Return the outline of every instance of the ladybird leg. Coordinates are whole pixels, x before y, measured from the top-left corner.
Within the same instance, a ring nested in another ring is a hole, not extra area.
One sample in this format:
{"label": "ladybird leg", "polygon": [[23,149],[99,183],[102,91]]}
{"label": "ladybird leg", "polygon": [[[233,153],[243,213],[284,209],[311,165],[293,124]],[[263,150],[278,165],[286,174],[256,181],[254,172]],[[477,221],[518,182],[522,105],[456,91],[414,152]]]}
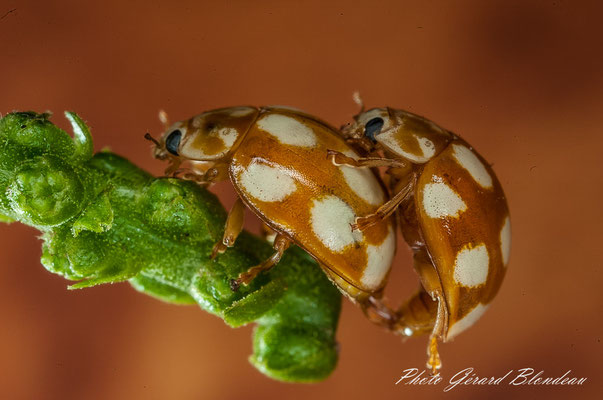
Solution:
{"label": "ladybird leg", "polygon": [[414,267],[420,277],[421,285],[419,292],[406,302],[399,310],[399,320],[395,329],[406,336],[416,336],[431,331],[429,344],[427,350],[428,360],[427,365],[434,375],[440,369],[442,365],[437,346],[439,341],[445,336],[448,323],[448,312],[439,276],[428,255],[425,247],[421,246],[414,254]]}
{"label": "ladybird leg", "polygon": [[355,159],[335,150],[327,150],[327,158],[330,158],[332,163],[337,166],[344,165],[355,167],[382,167],[403,168],[407,166],[402,160],[389,159],[381,157],[367,157]]}
{"label": "ladybird leg", "polygon": [[238,198],[231,209],[228,215],[222,240],[214,245],[210,258],[213,259],[219,254],[224,253],[228,247],[232,247],[234,244],[243,227],[245,206],[240,198]]}
{"label": "ladybird leg", "polygon": [[167,168],[165,169],[164,174],[166,177],[175,176],[174,174],[178,171],[182,162],[180,159],[174,157],[170,157],[169,160],[169,164]]}
{"label": "ladybird leg", "polygon": [[444,294],[439,275],[430,258],[424,245],[415,253],[414,260],[414,268],[419,276],[421,284],[424,289],[429,295],[434,302],[437,302],[437,308],[432,332],[432,336],[442,339],[445,335],[448,323],[448,311]]}
{"label": "ladybird leg", "polygon": [[210,183],[205,180],[205,174],[201,173],[185,168],[179,168],[172,173],[172,177],[179,178],[192,181],[200,185],[206,185]]}
{"label": "ladybird leg", "polygon": [[228,164],[219,163],[214,165],[210,168],[204,173],[204,181],[208,183],[214,183],[221,182],[228,179]]}
{"label": "ladybird leg", "polygon": [[441,369],[442,365],[441,359],[438,350],[438,339],[434,336],[430,336],[430,340],[427,351],[428,359],[426,365],[431,371],[431,375],[436,375],[439,369]]}
{"label": "ladybird leg", "polygon": [[262,223],[261,228],[261,236],[267,241],[272,244],[274,243],[277,234],[271,227],[264,223]]}
{"label": "ladybird leg", "polygon": [[414,181],[411,180],[411,182],[400,190],[387,202],[378,208],[375,213],[362,217],[357,217],[354,224],[351,225],[352,230],[365,230],[371,226],[389,217],[398,207],[402,203],[412,195],[412,191],[414,187]]}
{"label": "ladybird leg", "polygon": [[438,301],[434,301],[429,293],[428,293],[421,287],[418,292],[409,299],[398,311],[398,318],[393,330],[406,337],[415,337],[426,333],[430,333],[429,343],[427,349],[427,353],[428,359],[426,365],[434,374],[440,369],[442,365],[438,350],[438,335],[434,333],[442,323],[442,316],[446,314],[444,302]]}
{"label": "ladybird leg", "polygon": [[172,177],[179,177],[183,179],[193,181],[200,185],[207,185],[226,180],[228,177],[228,167],[224,164],[216,164],[204,172],[189,168],[180,168],[172,171]]}
{"label": "ladybird leg", "polygon": [[437,309],[433,328],[427,350],[428,359],[427,366],[432,372],[435,375],[442,365],[438,350],[438,340],[445,338],[448,322],[448,311],[439,276],[428,255],[425,247],[422,247],[415,255],[415,261],[414,265],[415,269],[419,275],[421,283],[426,292],[430,295],[432,300],[437,303]]}
{"label": "ladybird leg", "polygon": [[238,278],[231,280],[230,284],[232,291],[237,291],[241,284],[247,285],[261,272],[269,270],[279,262],[284,252],[289,246],[291,242],[287,237],[281,234],[277,234],[275,238],[273,248],[276,250],[274,254],[266,260],[260,264],[250,268],[246,271],[240,274]]}
{"label": "ladybird leg", "polygon": [[367,300],[360,303],[361,308],[368,320],[375,324],[386,328],[389,330],[393,330],[396,322],[398,318],[397,313],[383,302],[382,300],[372,295],[367,298]]}

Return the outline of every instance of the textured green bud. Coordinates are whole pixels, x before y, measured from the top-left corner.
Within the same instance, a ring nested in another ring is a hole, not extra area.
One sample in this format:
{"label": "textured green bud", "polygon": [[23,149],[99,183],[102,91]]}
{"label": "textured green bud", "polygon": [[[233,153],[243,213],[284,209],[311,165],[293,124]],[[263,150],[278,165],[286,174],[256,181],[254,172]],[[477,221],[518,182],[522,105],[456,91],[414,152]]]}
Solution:
{"label": "textured green bud", "polygon": [[21,222],[37,226],[53,226],[64,222],[80,212],[84,195],[82,185],[77,175],[70,166],[51,156],[39,156],[27,161],[19,168],[14,173],[13,179],[7,184],[6,195],[13,211]]}

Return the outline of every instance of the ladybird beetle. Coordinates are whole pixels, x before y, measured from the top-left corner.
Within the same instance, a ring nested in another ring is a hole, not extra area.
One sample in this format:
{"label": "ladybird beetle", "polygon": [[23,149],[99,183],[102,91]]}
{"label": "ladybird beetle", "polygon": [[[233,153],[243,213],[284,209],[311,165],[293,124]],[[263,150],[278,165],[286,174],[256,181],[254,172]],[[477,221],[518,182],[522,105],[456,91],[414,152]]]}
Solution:
{"label": "ladybird beetle", "polygon": [[509,211],[503,190],[490,165],[464,140],[423,117],[404,111],[388,108],[375,108],[357,115],[354,122],[342,128],[342,134],[349,142],[365,152],[368,157],[353,159],[337,151],[328,151],[333,164],[359,167],[387,167],[393,197],[374,213],[356,219],[353,229],[363,231],[396,211],[403,236],[414,253],[414,267],[420,278],[421,286],[418,292],[407,301],[396,312],[388,309],[384,311],[394,322],[390,328],[406,337],[430,333],[428,365],[434,372],[442,366],[437,349],[437,340],[449,341],[479,319],[495,296],[504,278],[509,257],[511,236]]}
{"label": "ladybird beetle", "polygon": [[[168,159],[172,162],[165,174],[184,172],[182,177],[206,184],[229,179],[239,196],[228,215],[223,239],[214,246],[212,259],[233,245],[243,226],[244,205],[246,206],[276,233],[273,255],[262,263],[249,269],[230,283],[234,291],[241,284],[247,284],[259,273],[277,264],[290,243],[295,243],[316,259],[328,276],[342,292],[363,306],[380,297],[387,278],[396,247],[396,232],[392,218],[383,218],[362,232],[350,230],[350,226],[358,216],[374,213],[387,199],[387,194],[379,179],[372,171],[346,166],[335,166],[326,156],[327,149],[334,149],[353,159],[359,157],[337,131],[318,119],[299,111],[282,107],[232,107],[210,111],[171,125],[156,143],[155,156],[160,159]],[[203,162],[206,167],[200,172],[178,169],[183,161]]]}

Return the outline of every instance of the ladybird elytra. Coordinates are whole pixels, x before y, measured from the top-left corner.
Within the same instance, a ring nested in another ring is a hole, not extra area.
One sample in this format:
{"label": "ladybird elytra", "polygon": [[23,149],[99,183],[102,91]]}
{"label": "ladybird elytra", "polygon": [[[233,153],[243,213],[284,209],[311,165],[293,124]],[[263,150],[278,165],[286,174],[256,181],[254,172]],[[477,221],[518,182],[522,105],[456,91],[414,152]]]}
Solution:
{"label": "ladybird elytra", "polygon": [[[184,172],[182,176],[206,185],[220,180],[230,180],[239,198],[228,217],[223,240],[216,244],[213,256],[217,256],[233,244],[242,227],[243,203],[276,233],[273,256],[261,264],[251,268],[232,283],[233,289],[250,281],[258,273],[274,266],[291,242],[300,246],[318,261],[329,277],[344,294],[363,305],[369,298],[379,297],[387,279],[395,251],[396,237],[393,218],[386,218],[363,231],[352,231],[349,226],[360,216],[374,213],[387,199],[386,191],[377,176],[371,170],[354,168],[347,165],[335,165],[325,156],[328,149],[332,149],[352,158],[360,158],[336,130],[320,120],[302,112],[282,107],[231,107],[206,112],[187,120],[178,122],[167,128],[155,150],[156,158],[167,158],[173,164],[167,171]],[[177,156],[166,148],[168,136],[178,129],[181,133]],[[202,170],[188,168],[175,170],[184,161],[201,162]]]}
{"label": "ladybird elytra", "polygon": [[345,164],[359,168],[381,166],[389,166],[391,198],[378,212],[357,218],[354,228],[365,230],[396,210],[403,237],[414,252],[414,267],[420,277],[420,289],[396,311],[388,310],[395,322],[392,329],[405,336],[416,336],[430,332],[428,366],[435,372],[441,365],[437,349],[437,340],[451,340],[481,317],[498,291],[505,275],[510,249],[510,222],[509,211],[502,187],[490,165],[464,140],[427,119],[409,112],[387,108],[375,108],[358,114],[353,123],[342,128],[342,134],[351,143],[361,143],[358,147],[368,152],[370,157],[353,160],[338,152],[328,152],[335,165]]}

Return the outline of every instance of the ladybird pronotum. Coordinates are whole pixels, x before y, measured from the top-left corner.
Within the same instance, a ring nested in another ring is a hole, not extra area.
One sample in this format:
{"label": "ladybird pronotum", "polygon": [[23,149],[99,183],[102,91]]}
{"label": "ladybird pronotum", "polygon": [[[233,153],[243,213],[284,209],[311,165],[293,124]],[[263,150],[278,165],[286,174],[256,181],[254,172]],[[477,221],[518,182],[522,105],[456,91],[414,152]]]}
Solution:
{"label": "ladybird pronotum", "polygon": [[396,321],[392,329],[405,336],[415,336],[426,333],[431,335],[428,351],[428,365],[434,372],[442,366],[437,349],[437,340],[449,340],[471,326],[486,310],[498,291],[504,277],[509,258],[511,237],[509,211],[503,190],[490,165],[464,140],[423,117],[404,111],[387,108],[377,108],[358,114],[353,123],[342,128],[342,134],[352,144],[366,153],[367,157],[360,159],[351,159],[336,151],[328,152],[334,164],[361,167],[388,167],[392,198],[375,213],[358,218],[353,227],[362,231],[397,211],[402,234],[414,253],[414,267],[420,278],[421,288],[395,312],[381,305],[382,311]]}
{"label": "ladybird pronotum", "polygon": [[[327,150],[332,149],[352,158],[359,157],[338,132],[320,120],[298,111],[282,107],[233,107],[210,111],[171,125],[156,144],[155,157],[172,161],[166,174],[181,173],[183,177],[205,184],[230,179],[239,197],[227,218],[223,240],[216,244],[213,256],[217,256],[233,245],[243,225],[243,213],[245,205],[276,233],[274,243],[275,253],[263,263],[250,269],[231,283],[234,290],[240,285],[250,282],[258,273],[274,266],[291,243],[296,243],[316,259],[342,292],[363,306],[380,297],[389,272],[396,246],[396,233],[392,218],[384,218],[363,231],[353,231],[350,227],[358,217],[376,212],[387,199],[386,191],[379,179],[372,171],[343,165],[334,165],[326,156]],[[195,165],[187,169],[178,169],[183,161],[195,161]]]}

